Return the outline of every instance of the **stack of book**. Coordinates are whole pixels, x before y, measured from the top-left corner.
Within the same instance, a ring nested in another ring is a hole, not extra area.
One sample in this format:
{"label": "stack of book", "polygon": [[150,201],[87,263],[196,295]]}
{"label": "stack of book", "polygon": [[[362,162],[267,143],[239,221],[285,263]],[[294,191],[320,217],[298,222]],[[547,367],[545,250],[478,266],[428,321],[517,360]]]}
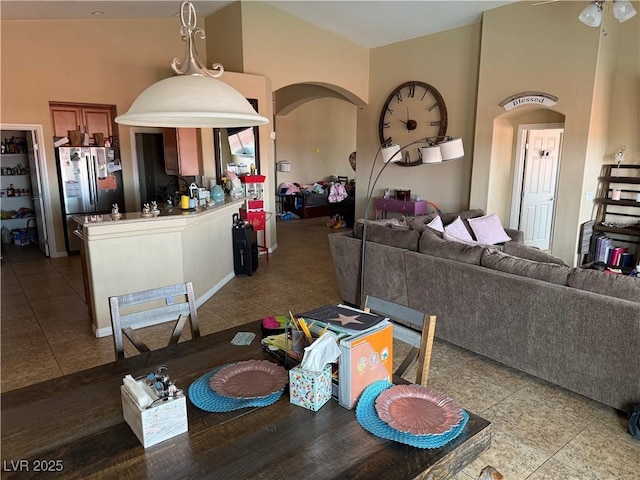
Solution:
{"label": "stack of book", "polygon": [[393,327],[387,318],[342,305],[327,305],[312,311],[302,313],[298,315],[314,323],[315,328],[326,328],[334,332],[338,336],[341,353],[338,363],[337,375],[334,379],[334,394],[337,398],[340,405],[351,410],[355,405],[360,395],[368,385],[379,380],[391,381],[393,373]]}
{"label": "stack of book", "polygon": [[595,262],[603,263],[610,266],[617,267],[633,267],[635,264],[635,260],[633,254],[629,252],[627,247],[623,247],[615,244],[614,240],[604,235],[599,235],[594,237],[593,254],[593,258]]}

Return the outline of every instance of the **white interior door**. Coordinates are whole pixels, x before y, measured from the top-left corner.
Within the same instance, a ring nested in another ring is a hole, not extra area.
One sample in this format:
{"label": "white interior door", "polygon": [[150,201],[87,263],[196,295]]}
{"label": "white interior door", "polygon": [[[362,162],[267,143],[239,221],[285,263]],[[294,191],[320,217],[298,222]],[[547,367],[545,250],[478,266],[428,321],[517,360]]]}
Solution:
{"label": "white interior door", "polygon": [[544,250],[550,249],[551,232],[553,221],[558,167],[562,141],[563,129],[541,129],[529,131],[526,150],[523,182],[522,187],[519,229],[524,231],[525,244]]}
{"label": "white interior door", "polygon": [[39,155],[38,146],[35,139],[35,131],[26,131],[27,147],[31,181],[32,198],[37,225],[39,248],[46,256],[49,256],[49,248],[47,224],[44,212],[44,203],[42,195],[42,186],[41,177],[37,155]]}

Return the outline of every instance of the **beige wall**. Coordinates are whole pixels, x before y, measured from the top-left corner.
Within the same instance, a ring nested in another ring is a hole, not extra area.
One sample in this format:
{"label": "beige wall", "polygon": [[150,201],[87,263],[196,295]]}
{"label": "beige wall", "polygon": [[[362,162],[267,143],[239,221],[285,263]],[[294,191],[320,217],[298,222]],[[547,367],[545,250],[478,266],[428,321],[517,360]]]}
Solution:
{"label": "beige wall", "polygon": [[[385,169],[374,191],[375,196],[381,195],[385,187],[406,188],[428,200],[435,202],[446,212],[468,207],[471,165],[473,150],[474,116],[480,40],[480,24],[465,27],[378,48],[371,50],[370,96],[372,101],[358,111],[358,169],[357,210],[359,216],[364,213],[366,187],[376,150],[380,142],[378,135],[378,123],[383,103],[396,86],[411,80],[423,81],[432,85],[443,95],[448,111],[448,134],[462,137],[466,154],[463,159],[438,164],[413,167],[403,167],[392,165]],[[376,171],[382,163],[378,160]]]}
{"label": "beige wall", "polygon": [[291,165],[291,173],[278,172],[278,183],[284,182],[311,183],[324,179],[330,175],[355,177],[348,161],[349,154],[355,150],[356,134],[356,107],[347,101],[330,98],[313,100],[296,108],[287,115],[277,115],[275,124],[278,134],[276,142],[277,146],[278,161],[287,160]]}
{"label": "beige wall", "polygon": [[[262,75],[270,77],[274,91],[286,86],[301,83],[310,83],[324,85],[350,96],[353,103],[369,101],[369,50],[354,44],[334,34],[281,11],[262,2],[251,1],[241,3],[242,41],[243,46],[242,59],[243,72]],[[215,31],[211,33],[220,39],[213,45],[208,45],[208,55],[210,59],[223,58],[236,66],[237,59],[230,58],[224,38]],[[207,25],[215,25],[220,33],[236,27],[236,23],[227,23],[228,13],[216,20],[218,13],[207,19]],[[232,10],[238,8],[237,3],[226,8]]]}
{"label": "beige wall", "polygon": [[208,53],[206,64],[209,68],[214,63],[220,63],[227,71],[244,72],[243,59],[243,45],[242,10],[240,2],[235,2],[213,14],[205,19],[206,43],[207,54]]}

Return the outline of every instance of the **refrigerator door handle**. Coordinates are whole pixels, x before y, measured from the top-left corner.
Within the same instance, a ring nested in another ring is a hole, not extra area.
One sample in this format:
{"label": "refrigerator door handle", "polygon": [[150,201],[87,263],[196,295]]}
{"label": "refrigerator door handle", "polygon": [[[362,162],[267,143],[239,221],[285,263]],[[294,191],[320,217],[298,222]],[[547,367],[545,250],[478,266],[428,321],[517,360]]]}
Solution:
{"label": "refrigerator door handle", "polygon": [[97,205],[99,204],[98,189],[98,181],[97,162],[97,158],[95,155],[92,157],[92,161],[93,177],[94,177],[93,182],[94,189],[95,203]]}
{"label": "refrigerator door handle", "polygon": [[87,173],[88,186],[89,196],[89,202],[91,205],[95,205],[93,187],[92,173],[93,169],[92,161],[90,155],[86,155]]}

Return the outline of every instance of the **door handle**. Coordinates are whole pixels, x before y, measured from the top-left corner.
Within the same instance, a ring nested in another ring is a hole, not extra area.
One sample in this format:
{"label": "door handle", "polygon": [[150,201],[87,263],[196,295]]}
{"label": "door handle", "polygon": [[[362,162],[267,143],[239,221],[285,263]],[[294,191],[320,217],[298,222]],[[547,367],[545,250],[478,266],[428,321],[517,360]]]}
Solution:
{"label": "door handle", "polygon": [[91,158],[88,154],[85,158],[86,159],[87,167],[87,176],[88,184],[89,196],[89,200],[90,204],[94,204],[93,196],[92,180],[91,175],[92,167],[91,162]]}
{"label": "door handle", "polygon": [[99,202],[98,191],[98,175],[96,166],[97,164],[97,160],[95,156],[93,156],[92,159],[92,165],[94,177],[94,182],[95,196],[96,206]]}

